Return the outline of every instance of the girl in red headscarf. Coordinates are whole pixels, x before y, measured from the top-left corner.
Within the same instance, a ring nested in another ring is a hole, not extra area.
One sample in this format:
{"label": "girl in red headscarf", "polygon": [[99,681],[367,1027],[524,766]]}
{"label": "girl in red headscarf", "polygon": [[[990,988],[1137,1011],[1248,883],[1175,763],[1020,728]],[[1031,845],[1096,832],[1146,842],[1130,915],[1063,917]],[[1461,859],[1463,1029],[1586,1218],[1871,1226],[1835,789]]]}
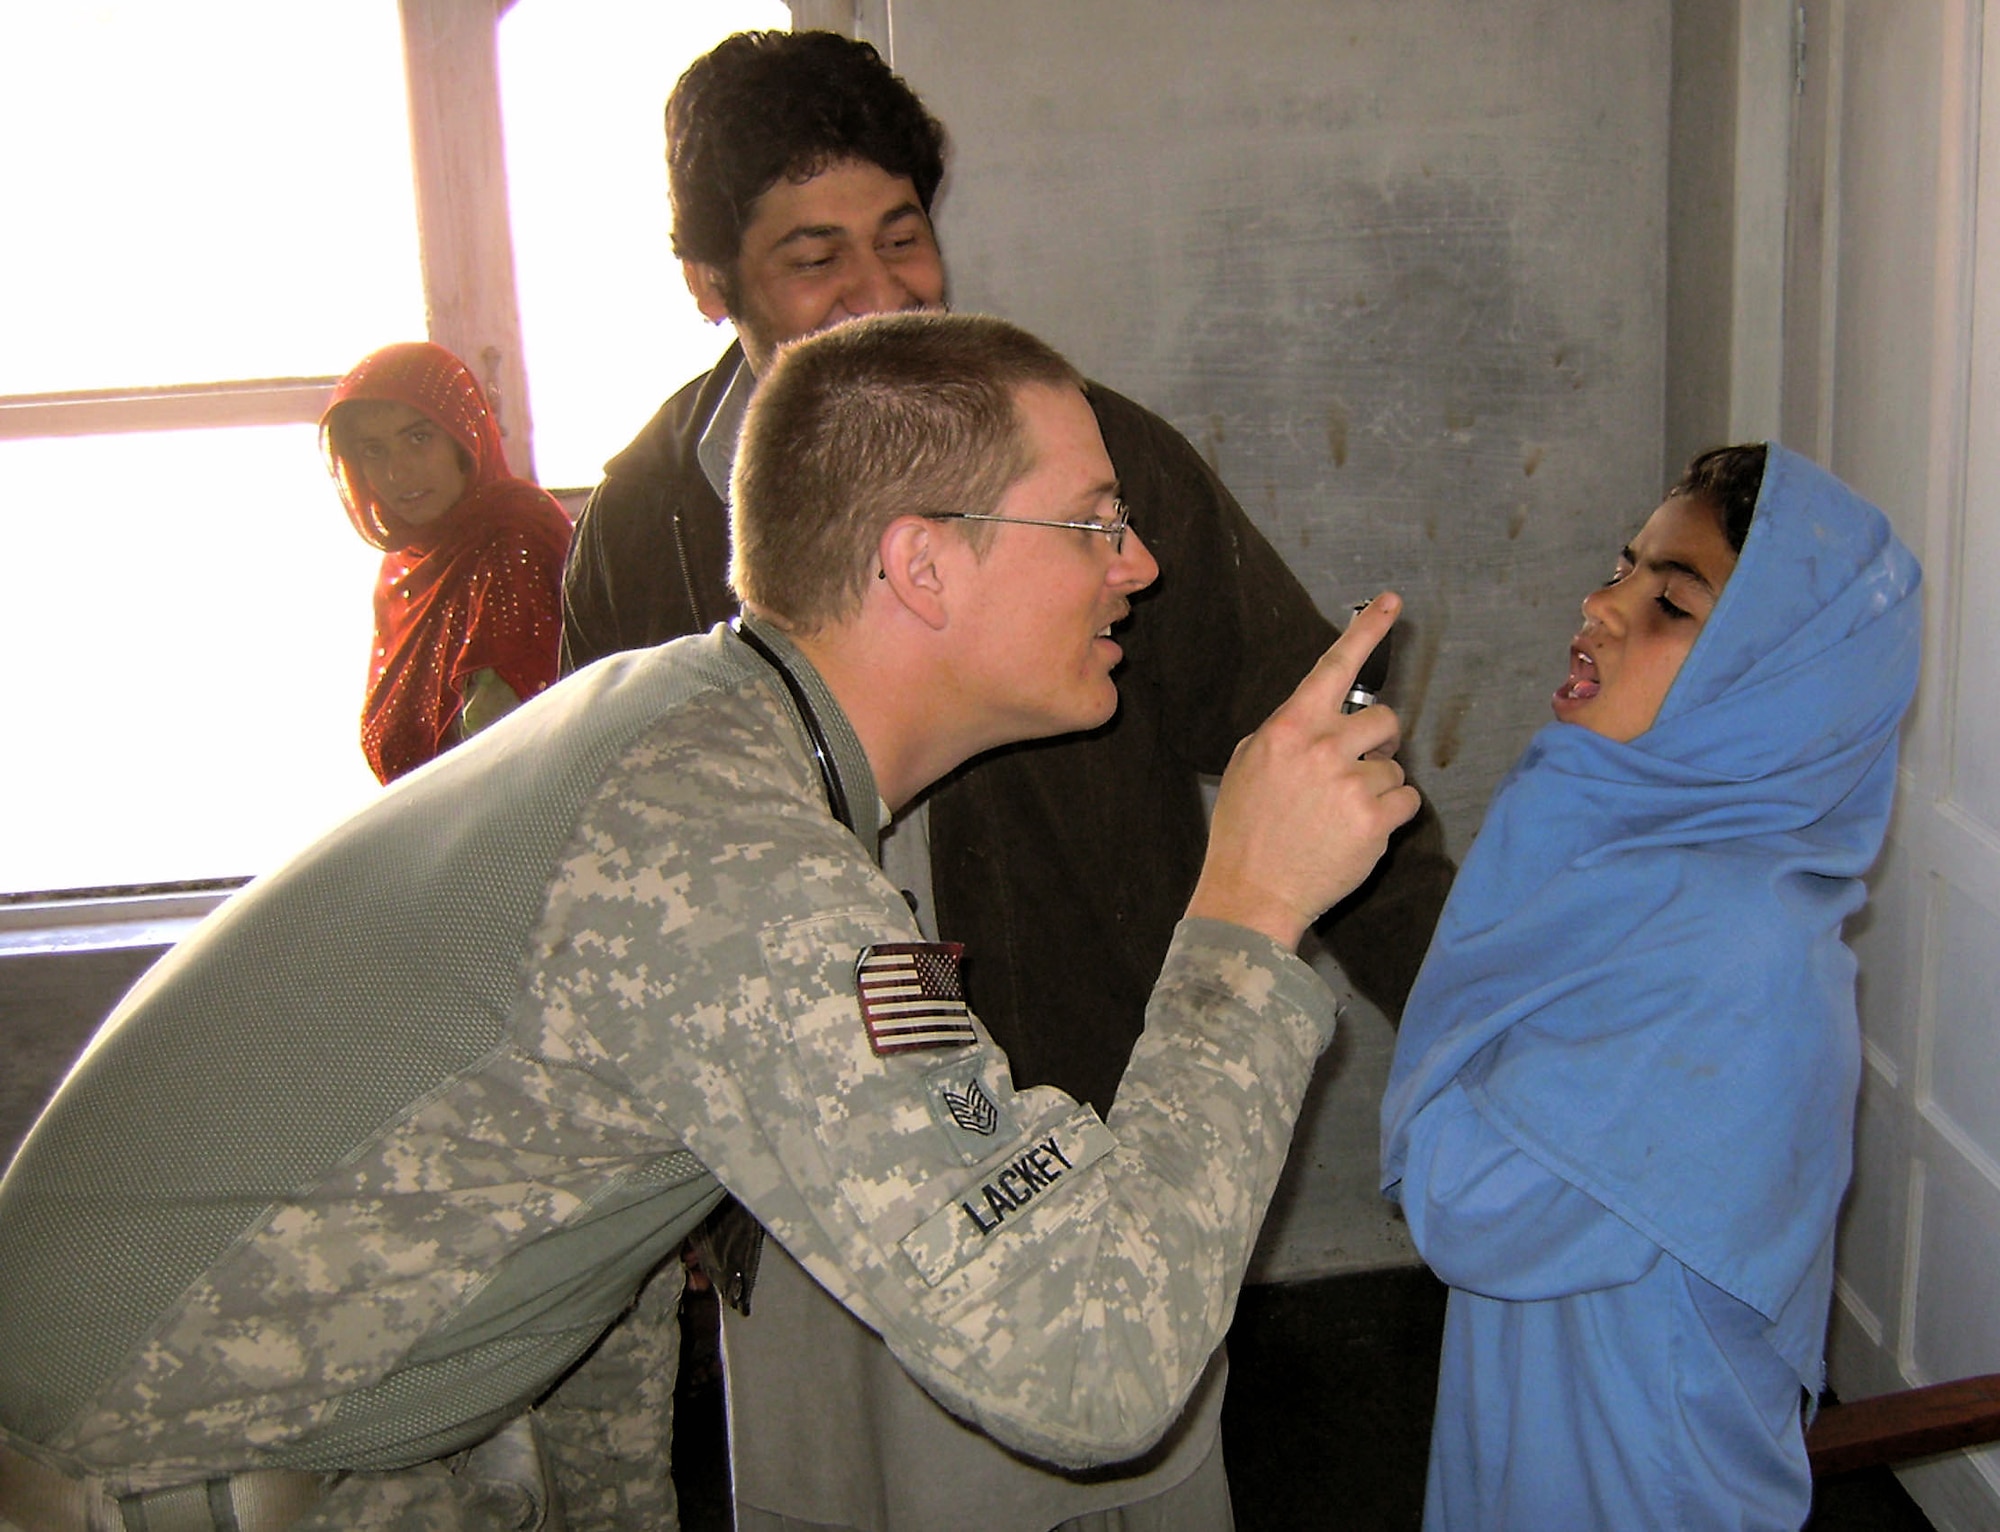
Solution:
{"label": "girl in red headscarf", "polygon": [[561,576],[570,534],[569,522],[551,495],[507,470],[497,422],[469,370],[450,352],[431,343],[400,343],[373,352],[342,379],[321,422],[322,444],[350,519],[365,541],[386,551],[374,596],[375,638],[361,728],[363,750],[379,779],[386,783],[429,760],[547,687],[557,675]]}

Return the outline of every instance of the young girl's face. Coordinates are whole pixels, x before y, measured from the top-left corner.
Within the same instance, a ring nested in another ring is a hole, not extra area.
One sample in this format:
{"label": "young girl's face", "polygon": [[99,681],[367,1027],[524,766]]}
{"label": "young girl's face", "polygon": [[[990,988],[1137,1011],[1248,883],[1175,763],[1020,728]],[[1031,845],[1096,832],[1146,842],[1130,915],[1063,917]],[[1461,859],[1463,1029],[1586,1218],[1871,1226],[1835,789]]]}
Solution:
{"label": "young girl's face", "polygon": [[427,417],[407,405],[391,401],[357,400],[342,406],[338,424],[342,452],[355,463],[372,493],[391,516],[405,526],[422,527],[442,517],[464,494],[468,479],[457,442]]}
{"label": "young girl's face", "polygon": [[1615,741],[1630,741],[1650,728],[1691,647],[1705,625],[1738,559],[1725,536],[1720,515],[1704,500],[1678,496],[1664,501],[1621,555],[1611,580],[1583,600],[1584,625],[1573,640],[1569,675],[1551,699],[1557,720],[1580,725]]}

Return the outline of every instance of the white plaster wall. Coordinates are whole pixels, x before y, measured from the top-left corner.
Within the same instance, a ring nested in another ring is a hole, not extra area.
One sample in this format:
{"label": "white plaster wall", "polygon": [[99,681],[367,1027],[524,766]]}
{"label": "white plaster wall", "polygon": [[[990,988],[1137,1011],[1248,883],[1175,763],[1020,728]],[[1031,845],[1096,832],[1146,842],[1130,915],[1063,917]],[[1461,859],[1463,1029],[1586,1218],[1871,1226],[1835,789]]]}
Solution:
{"label": "white plaster wall", "polygon": [[[950,129],[956,147],[938,215],[957,307],[1001,313],[1048,337],[1091,374],[1162,412],[1197,443],[1329,613],[1391,584],[1409,600],[1392,695],[1407,723],[1406,761],[1443,813],[1453,854],[1462,856],[1497,778],[1547,713],[1580,600],[1661,494],[1671,7],[1667,0],[1496,0],[1475,7],[1441,0],[1007,0],[893,0],[893,61]],[[1361,1015],[1335,1049],[1267,1234],[1263,1275],[1302,1275],[1407,1258],[1407,1245],[1373,1193],[1375,1108],[1392,1038],[1378,1017]]]}
{"label": "white plaster wall", "polygon": [[[1844,1398],[2000,1371],[2000,982],[2000,684],[2000,615],[1990,595],[2000,571],[2000,456],[1992,426],[2000,401],[2000,7],[1974,0],[1809,0],[1802,10],[1807,53],[1794,205],[1799,208],[1787,302],[1787,416],[1814,455],[1882,506],[1925,564],[1925,658],[1917,705],[1904,727],[1899,798],[1868,906],[1849,926],[1859,960],[1864,1061],[1855,1172],[1841,1231],[1829,1371]],[[2000,1526],[2000,1447],[1942,1455],[1902,1470],[1904,1483],[1939,1532]]]}

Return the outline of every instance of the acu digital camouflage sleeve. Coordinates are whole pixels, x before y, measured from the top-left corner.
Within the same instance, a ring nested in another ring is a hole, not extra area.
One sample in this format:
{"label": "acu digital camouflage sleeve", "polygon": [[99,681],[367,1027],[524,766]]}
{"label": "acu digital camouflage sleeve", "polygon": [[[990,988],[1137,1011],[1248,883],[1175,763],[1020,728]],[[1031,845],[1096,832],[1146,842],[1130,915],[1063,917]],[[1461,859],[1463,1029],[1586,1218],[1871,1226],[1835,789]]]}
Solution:
{"label": "acu digital camouflage sleeve", "polygon": [[941,1402],[1014,1448],[1065,1466],[1130,1459],[1172,1423],[1222,1336],[1314,1062],[1332,1033],[1334,1000],[1310,968],[1263,937],[1215,922],[1181,924],[1109,1125],[1053,1087],[1014,1091],[1004,1057],[979,1028],[970,1044],[878,1057],[858,1013],[855,959],[871,943],[922,940],[904,903],[857,840],[824,815],[816,778],[786,729],[771,730],[771,689],[752,686],[697,702],[674,732],[627,753],[615,789],[597,796],[557,877],[538,945],[539,1052],[630,1083],[823,1286],[882,1335],[894,1354]]}

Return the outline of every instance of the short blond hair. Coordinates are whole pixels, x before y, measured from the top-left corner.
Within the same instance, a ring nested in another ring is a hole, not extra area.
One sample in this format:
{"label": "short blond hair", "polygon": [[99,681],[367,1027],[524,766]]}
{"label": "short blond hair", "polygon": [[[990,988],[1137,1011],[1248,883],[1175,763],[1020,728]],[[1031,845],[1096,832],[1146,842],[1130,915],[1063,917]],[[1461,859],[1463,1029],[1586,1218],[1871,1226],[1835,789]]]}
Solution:
{"label": "short blond hair", "polygon": [[[1017,327],[989,316],[901,312],[856,320],[784,346],[755,393],[740,437],[733,482],[731,583],[740,598],[798,631],[812,632],[858,611],[882,532],[897,517],[991,512],[1007,489],[1033,465],[1014,395],[1025,385],[1084,388],[1082,376],[1052,348]],[[991,527],[960,523],[977,547]]]}

